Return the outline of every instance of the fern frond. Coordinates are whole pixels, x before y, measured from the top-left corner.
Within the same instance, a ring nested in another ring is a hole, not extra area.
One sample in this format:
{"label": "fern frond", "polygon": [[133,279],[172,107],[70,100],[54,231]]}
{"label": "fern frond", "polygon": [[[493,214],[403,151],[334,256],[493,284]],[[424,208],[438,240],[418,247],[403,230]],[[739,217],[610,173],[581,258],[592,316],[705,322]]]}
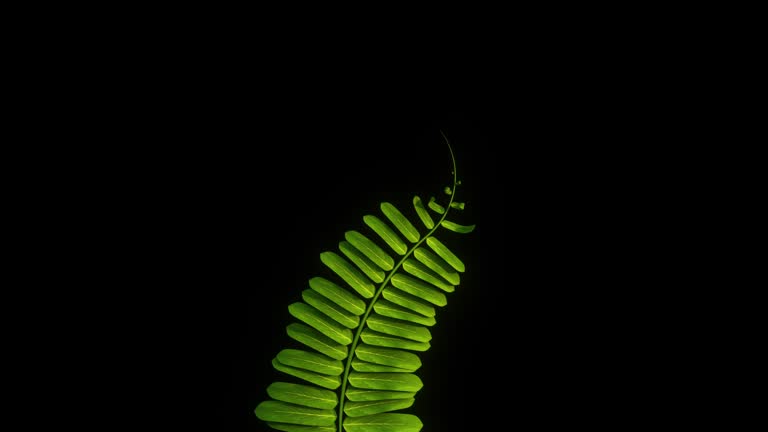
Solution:
{"label": "fern frond", "polygon": [[[419,432],[423,425],[416,415],[395,413],[412,407],[423,384],[417,373],[423,366],[419,353],[429,350],[432,337],[430,328],[436,324],[436,309],[448,305],[448,295],[456,290],[466,266],[435,234],[441,232],[470,233],[476,225],[460,225],[446,219],[451,210],[464,210],[465,204],[454,201],[457,187],[456,165],[452,150],[448,144],[453,166],[453,184],[444,189],[450,200],[443,206],[432,196],[426,207],[418,196],[414,196],[412,202],[416,214],[426,232],[422,233],[392,202],[382,202],[380,208],[383,218],[370,214],[363,216],[363,222],[371,231],[368,235],[356,230],[346,231],[337,252],[327,251],[320,253],[320,260],[338,280],[315,276],[308,281],[309,287],[301,292],[302,301],[288,305],[289,314],[299,321],[291,323],[286,328],[287,335],[307,349],[286,348],[277,353],[272,362],[273,368],[298,382],[277,381],[266,388],[270,399],[260,403],[254,410],[256,416],[274,429],[288,432]],[[436,221],[427,209],[439,215]]]}

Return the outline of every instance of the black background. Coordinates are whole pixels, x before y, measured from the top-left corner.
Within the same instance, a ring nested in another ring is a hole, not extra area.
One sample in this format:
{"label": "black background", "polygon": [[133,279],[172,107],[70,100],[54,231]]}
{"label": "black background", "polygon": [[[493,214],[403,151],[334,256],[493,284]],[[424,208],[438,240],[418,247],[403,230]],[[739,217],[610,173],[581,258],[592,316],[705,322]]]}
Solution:
{"label": "black background", "polygon": [[495,61],[480,64],[471,56],[452,61],[350,62],[355,68],[323,68],[306,59],[282,66],[273,55],[243,59],[226,56],[207,65],[129,70],[121,84],[88,100],[83,140],[105,144],[67,153],[80,161],[69,174],[78,180],[64,187],[75,229],[62,221],[62,230],[88,253],[78,263],[87,270],[99,303],[95,318],[83,319],[83,327],[97,336],[85,346],[97,353],[81,366],[97,381],[106,424],[226,431],[267,430],[252,413],[270,383],[280,378],[270,360],[287,344],[288,304],[299,300],[308,279],[324,271],[318,253],[336,248],[346,230],[363,228],[362,219],[385,200],[409,210],[412,195],[437,196],[450,181],[450,161],[440,130],[452,141],[462,182],[457,198],[468,205],[459,222],[478,224],[473,234],[444,238],[468,265],[462,283],[439,314],[431,349],[423,354],[420,375],[425,384],[413,408],[430,432],[460,426],[465,430],[486,430],[504,420],[544,427],[572,424],[616,426],[649,422],[673,406],[680,380],[676,354],[685,344],[685,327],[674,321],[686,296],[666,273],[686,260],[679,245],[689,240],[689,221],[676,214],[691,190],[675,174],[688,152],[671,141],[683,119],[673,101],[661,105],[651,76],[582,70],[560,55],[549,60],[517,51],[513,66],[500,70]]}
{"label": "black background", "polygon": [[455,425],[494,424],[500,412],[517,422],[548,425],[578,422],[611,424],[633,418],[643,421],[664,407],[643,397],[658,377],[660,361],[669,367],[670,336],[662,329],[673,303],[661,270],[669,263],[650,253],[663,209],[646,207],[636,149],[626,143],[603,142],[583,120],[531,112],[525,106],[506,112],[464,110],[463,102],[409,106],[407,101],[375,108],[376,101],[348,105],[317,99],[302,107],[301,98],[292,109],[241,114],[179,120],[193,144],[158,153],[157,169],[135,174],[140,186],[126,240],[136,248],[134,286],[141,286],[135,323],[149,334],[141,342],[139,376],[150,378],[141,412],[168,424],[210,425],[217,430],[263,430],[252,412],[270,383],[282,377],[270,367],[273,356],[290,342],[284,327],[292,321],[286,306],[298,300],[309,278],[324,272],[318,253],[335,249],[347,229],[362,229],[362,215],[377,212],[378,202],[388,200],[407,210],[413,194],[438,196],[450,179],[450,162],[440,129],[452,140],[462,182],[458,198],[468,203],[459,221],[478,224],[473,234],[444,238],[468,264],[462,284],[439,314],[431,349],[421,357],[425,366],[418,372],[425,384],[413,409],[431,432]]}

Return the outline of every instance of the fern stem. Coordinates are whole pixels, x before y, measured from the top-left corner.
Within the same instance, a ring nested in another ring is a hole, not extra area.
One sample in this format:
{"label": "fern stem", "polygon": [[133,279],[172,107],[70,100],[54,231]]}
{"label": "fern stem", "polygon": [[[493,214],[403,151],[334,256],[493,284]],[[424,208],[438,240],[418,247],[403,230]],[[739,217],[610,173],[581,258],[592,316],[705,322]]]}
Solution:
{"label": "fern stem", "polygon": [[351,344],[342,379],[342,385],[339,399],[338,420],[338,432],[343,432],[343,421],[345,396],[351,364],[361,333],[365,326],[368,318],[383,289],[409,256],[440,227],[442,222],[447,216],[450,211],[453,200],[456,192],[457,180],[457,176],[456,161],[450,144],[442,129],[440,132],[448,146],[453,167],[453,184],[451,191],[450,199],[445,211],[440,219],[435,225],[427,234],[408,250],[406,254],[400,259],[377,289],[369,304],[355,333],[353,340]]}

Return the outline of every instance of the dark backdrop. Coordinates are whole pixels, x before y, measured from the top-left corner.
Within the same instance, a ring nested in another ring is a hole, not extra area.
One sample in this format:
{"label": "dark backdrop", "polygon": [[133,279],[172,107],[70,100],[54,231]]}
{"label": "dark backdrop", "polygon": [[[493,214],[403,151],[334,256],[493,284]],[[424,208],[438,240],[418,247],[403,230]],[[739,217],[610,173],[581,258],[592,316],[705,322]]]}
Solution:
{"label": "dark backdrop", "polygon": [[[218,430],[263,430],[251,411],[266,396],[265,387],[280,377],[269,362],[289,341],[284,327],[292,321],[286,307],[299,299],[308,279],[325,271],[317,256],[324,250],[334,250],[346,230],[363,228],[362,215],[378,212],[378,202],[388,200],[408,210],[413,194],[438,196],[450,179],[450,161],[440,130],[452,140],[462,184],[457,198],[468,203],[460,221],[478,224],[474,234],[445,237],[468,265],[462,283],[439,314],[431,349],[422,355],[424,365],[419,373],[425,384],[412,411],[421,415],[426,431],[507,421],[552,425],[574,422],[625,422],[642,409],[659,409],[639,396],[653,382],[659,358],[648,350],[665,309],[657,268],[667,264],[647,252],[654,239],[658,208],[648,208],[636,184],[636,167],[626,143],[602,147],[557,117],[538,119],[523,110],[482,115],[462,112],[396,109],[367,112],[370,103],[360,106],[320,105],[294,111],[238,114],[236,119],[218,117],[208,126],[182,123],[194,144],[160,154],[160,166],[144,186],[150,194],[138,200],[145,215],[138,234],[147,236],[143,261],[152,263],[145,291],[161,324],[149,339],[159,349],[150,364],[151,376],[160,378],[146,392],[159,396],[164,418],[216,425]],[[552,133],[553,123],[564,131]]]}
{"label": "dark backdrop", "polygon": [[675,220],[676,191],[667,187],[667,160],[674,160],[678,150],[663,144],[663,125],[637,101],[628,110],[622,100],[637,100],[635,93],[605,85],[575,86],[528,67],[505,86],[457,85],[449,79],[430,81],[421,76],[404,89],[384,82],[279,80],[269,72],[251,84],[245,75],[221,76],[194,92],[195,81],[154,86],[151,101],[125,105],[123,116],[102,115],[100,125],[119,141],[101,155],[100,175],[88,180],[100,198],[98,221],[110,234],[102,240],[120,253],[99,258],[105,275],[119,275],[113,307],[103,313],[119,322],[120,333],[105,336],[118,345],[110,387],[120,389],[134,420],[179,430],[187,425],[210,430],[266,430],[252,413],[270,383],[280,378],[269,362],[289,341],[284,327],[292,321],[286,306],[299,299],[308,279],[324,271],[318,253],[336,249],[346,230],[363,228],[362,217],[386,200],[408,209],[413,195],[436,196],[451,179],[448,153],[440,130],[452,141],[462,182],[457,199],[468,203],[461,222],[478,224],[472,235],[446,237],[468,266],[461,284],[441,311],[419,374],[425,384],[413,408],[430,432],[460,425],[465,430],[484,430],[505,423],[557,426],[576,424],[619,426],[644,422],[668,408],[665,401],[647,399],[673,363],[679,335],[665,331],[681,295],[671,292],[664,270],[674,265],[677,237],[666,234],[683,221]]}

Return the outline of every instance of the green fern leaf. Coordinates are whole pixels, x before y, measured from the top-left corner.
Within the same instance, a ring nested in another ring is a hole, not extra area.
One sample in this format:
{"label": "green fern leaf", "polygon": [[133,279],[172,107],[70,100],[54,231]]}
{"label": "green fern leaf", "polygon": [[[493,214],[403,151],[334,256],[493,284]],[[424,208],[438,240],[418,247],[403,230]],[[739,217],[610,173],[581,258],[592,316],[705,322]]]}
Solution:
{"label": "green fern leaf", "polygon": [[338,343],[312,328],[300,323],[290,323],[286,329],[288,335],[295,340],[304,344],[332,358],[339,360],[345,360],[348,354],[348,350],[346,346]]}
{"label": "green fern leaf", "polygon": [[444,207],[437,203],[434,197],[431,197],[429,202],[428,203],[428,207],[435,212],[439,214],[444,214],[446,210],[445,207]]}
{"label": "green fern leaf", "polygon": [[353,370],[360,372],[411,372],[413,371],[406,370],[391,366],[385,366],[378,364],[363,361],[358,358],[354,358],[351,364]]}
{"label": "green fern leaf", "polygon": [[447,262],[427,249],[420,247],[413,252],[417,260],[439,275],[449,283],[453,285],[460,285],[460,277]]}
{"label": "green fern leaf", "polygon": [[356,231],[348,231],[345,235],[346,240],[365,255],[380,268],[385,271],[393,270],[394,262],[393,258],[390,256],[381,248],[372,241],[362,234]]}
{"label": "green fern leaf", "polygon": [[335,393],[331,391],[305,385],[281,382],[276,382],[267,387],[267,392],[270,397],[278,401],[291,402],[303,406],[321,409],[332,409],[336,407],[338,403],[338,399]]}
{"label": "green fern leaf", "polygon": [[427,238],[427,244],[436,254],[442,258],[452,267],[456,270],[460,272],[465,272],[465,267],[462,261],[454,254],[441,242],[435,237]]}
{"label": "green fern leaf", "polygon": [[[291,322],[286,328],[287,335],[307,349],[287,348],[278,352],[272,362],[274,369],[297,382],[277,381],[266,388],[269,399],[255,406],[254,414],[274,430],[289,432],[419,432],[424,425],[416,415],[394,412],[410,409],[424,384],[416,373],[424,366],[420,355],[431,347],[432,334],[429,328],[436,325],[436,308],[447,306],[449,294],[457,290],[467,266],[436,236],[470,233],[476,225],[460,225],[445,219],[452,210],[464,210],[464,203],[454,201],[458,184],[455,159],[449,144],[453,168],[453,185],[444,189],[450,200],[443,206],[432,197],[426,207],[417,195],[412,201],[416,214],[427,231],[422,235],[416,227],[392,202],[382,202],[379,207],[384,219],[372,214],[363,215],[363,222],[371,231],[368,235],[356,230],[346,231],[338,247],[340,253],[325,251],[320,254],[320,260],[332,274],[329,278],[318,276],[308,279],[309,288],[301,291],[301,301],[288,305],[289,314],[300,322]],[[439,215],[435,220],[428,209]],[[384,247],[391,249],[397,255],[391,255]]]}
{"label": "green fern leaf", "polygon": [[420,420],[416,416],[405,414],[398,414],[387,413],[361,417],[350,417],[344,420],[344,429],[348,432],[416,432],[420,431],[423,425]]}
{"label": "green fern leaf", "polygon": [[403,262],[403,269],[408,273],[443,290],[450,293],[455,291],[454,286],[448,283],[436,273],[418,261],[410,258]]}
{"label": "green fern leaf", "polygon": [[414,398],[409,398],[407,399],[397,399],[385,401],[381,401],[347,402],[344,412],[350,417],[360,417],[408,408],[412,405],[415,400]]}
{"label": "green fern leaf", "polygon": [[374,295],[375,288],[371,281],[362,273],[343,258],[336,253],[328,251],[320,254],[321,261],[345,281],[364,298],[369,299]]}
{"label": "green fern leaf", "polygon": [[362,315],[365,311],[366,305],[364,301],[345,290],[336,284],[321,277],[315,277],[309,280],[309,284],[311,288],[348,311],[356,315]]}
{"label": "green fern leaf", "polygon": [[426,316],[419,314],[415,314],[407,309],[400,306],[385,299],[380,299],[374,306],[374,311],[381,315],[428,326],[433,326],[436,322],[433,316]]}
{"label": "green fern leaf", "polygon": [[395,274],[391,279],[391,283],[396,287],[408,293],[425,300],[437,306],[445,306],[447,302],[446,296],[440,291],[421,281],[403,274]]}
{"label": "green fern leaf", "polygon": [[298,302],[291,304],[288,308],[290,314],[322,333],[324,335],[343,345],[349,345],[352,341],[352,332],[313,307],[303,303]]}
{"label": "green fern leaf", "polygon": [[413,204],[417,214],[426,228],[430,231],[434,226],[434,222],[429,214],[419,196],[414,196],[413,200]]}
{"label": "green fern leaf", "polygon": [[342,252],[349,259],[374,283],[381,283],[384,279],[385,275],[383,271],[379,269],[379,267],[364,254],[350,243],[345,241],[339,243],[339,247]]}
{"label": "green fern leaf", "polygon": [[382,292],[382,296],[393,303],[427,317],[431,318],[436,316],[436,311],[429,303],[409,294],[396,289],[387,288]]}
{"label": "green fern leaf", "polygon": [[277,430],[287,432],[336,432],[335,427],[304,426],[292,424],[278,423],[274,423],[268,422],[267,424],[271,427]]}
{"label": "green fern leaf", "polygon": [[314,307],[347,328],[354,329],[359,325],[359,316],[353,314],[347,311],[340,306],[313,290],[307,289],[302,292],[302,297],[305,302]]}
{"label": "green fern leaf", "polygon": [[408,250],[407,246],[391,228],[374,215],[366,215],[363,219],[366,224],[375,232],[399,255],[404,255]]}
{"label": "green fern leaf", "polygon": [[386,216],[411,243],[416,243],[420,238],[419,234],[415,227],[411,223],[395,206],[387,202],[381,203],[381,210]]}
{"label": "green fern leaf", "polygon": [[301,425],[318,426],[329,426],[334,424],[337,416],[335,411],[328,409],[324,410],[313,408],[309,408],[298,405],[275,401],[264,401],[256,409],[256,415],[261,419],[266,421],[281,422]]}
{"label": "green fern leaf", "polygon": [[351,401],[369,401],[413,398],[417,392],[386,391],[358,389],[353,387],[349,387],[346,393],[346,397]]}
{"label": "green fern leaf", "polygon": [[475,225],[469,225],[467,226],[458,224],[444,219],[441,223],[442,226],[449,230],[459,233],[470,233],[475,229]]}
{"label": "green fern leaf", "polygon": [[361,338],[364,343],[371,345],[383,347],[398,348],[419,351],[426,351],[430,346],[429,342],[420,342],[409,340],[394,336],[384,334],[365,328],[361,334]]}

